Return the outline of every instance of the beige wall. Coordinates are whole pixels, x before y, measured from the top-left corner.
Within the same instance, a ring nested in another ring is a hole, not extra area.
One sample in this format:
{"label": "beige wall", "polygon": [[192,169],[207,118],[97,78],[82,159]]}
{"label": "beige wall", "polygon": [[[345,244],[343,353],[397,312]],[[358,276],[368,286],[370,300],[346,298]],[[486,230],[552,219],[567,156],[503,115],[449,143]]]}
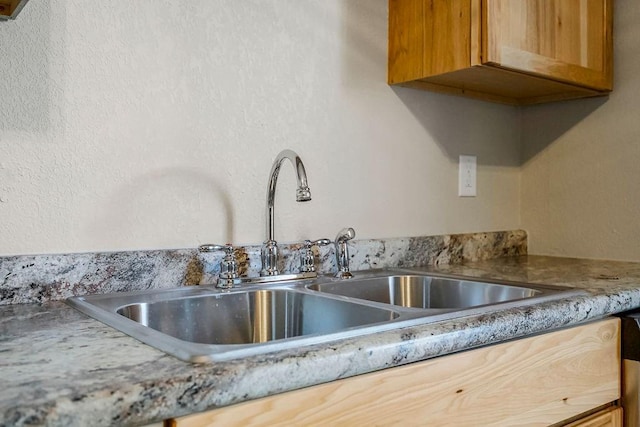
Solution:
{"label": "beige wall", "polygon": [[[258,243],[264,239],[264,198],[271,161],[282,148],[297,150],[305,162],[314,199],[308,204],[294,204],[292,166],[283,166],[277,196],[276,238],[285,241],[333,236],[342,226],[354,226],[360,238],[435,234],[512,229],[520,226],[520,112],[516,108],[386,86],[387,0],[195,0],[184,2],[149,0],[127,1],[40,0],[29,2],[16,22],[0,23],[0,173],[0,255],[154,248],[193,247],[204,242]],[[477,199],[457,198],[457,155],[478,154],[479,189]]]}
{"label": "beige wall", "polygon": [[529,233],[530,253],[583,257],[640,261],[640,42],[640,8],[636,1],[616,0],[615,5],[614,26],[615,62],[614,91],[609,98],[568,102],[523,109],[523,129],[524,159],[522,169],[522,225]]}

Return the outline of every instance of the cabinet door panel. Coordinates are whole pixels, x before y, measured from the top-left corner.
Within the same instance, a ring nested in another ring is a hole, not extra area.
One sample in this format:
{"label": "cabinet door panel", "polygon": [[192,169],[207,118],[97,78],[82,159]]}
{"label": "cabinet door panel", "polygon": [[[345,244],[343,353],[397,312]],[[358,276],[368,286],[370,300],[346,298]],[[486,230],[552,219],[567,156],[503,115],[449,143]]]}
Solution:
{"label": "cabinet door panel", "polygon": [[485,35],[486,39],[483,58],[484,63],[540,75],[601,90],[610,90],[612,86],[611,30],[612,24],[612,0],[484,0]]}

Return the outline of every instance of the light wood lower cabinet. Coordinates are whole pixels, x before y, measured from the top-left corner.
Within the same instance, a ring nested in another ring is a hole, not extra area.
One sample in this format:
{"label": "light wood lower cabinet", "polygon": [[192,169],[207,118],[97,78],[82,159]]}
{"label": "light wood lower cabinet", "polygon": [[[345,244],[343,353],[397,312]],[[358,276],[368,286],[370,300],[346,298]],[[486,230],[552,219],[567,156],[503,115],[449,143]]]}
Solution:
{"label": "light wood lower cabinet", "polygon": [[[550,426],[620,399],[620,321],[616,317],[576,327],[472,350],[285,393],[168,421],[167,425],[183,427],[208,426],[317,425],[382,426],[393,425],[464,426]],[[590,417],[578,426],[613,426],[618,424],[589,424]]]}

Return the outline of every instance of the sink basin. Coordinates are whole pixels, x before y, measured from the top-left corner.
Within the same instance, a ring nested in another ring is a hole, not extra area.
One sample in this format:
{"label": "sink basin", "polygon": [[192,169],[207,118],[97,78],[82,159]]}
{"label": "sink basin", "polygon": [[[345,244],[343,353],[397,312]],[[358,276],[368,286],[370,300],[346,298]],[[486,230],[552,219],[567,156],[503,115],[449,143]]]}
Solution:
{"label": "sink basin", "polygon": [[116,313],[150,328],[181,340],[205,344],[243,344],[258,343],[316,334],[329,334],[355,327],[388,321],[399,316],[393,311],[282,289],[217,294],[152,302],[141,302],[118,308]]}
{"label": "sink basin", "polygon": [[74,297],[67,300],[69,304],[83,312],[141,341],[186,361],[199,362],[221,361],[263,353],[319,343],[392,328],[395,322],[407,319],[391,307],[384,307],[332,298],[306,290],[303,286],[270,286],[261,285],[231,291],[205,287],[197,287]]}
{"label": "sink basin", "polygon": [[255,284],[227,290],[204,286],[75,297],[66,300],[71,306],[143,342],[183,360],[197,363],[227,360],[312,345],[400,328],[430,323],[571,296],[585,292],[576,290],[543,285],[502,283],[433,274],[418,270],[396,270],[356,272],[353,279],[338,279],[331,277],[266,284]]}
{"label": "sink basin", "polygon": [[456,279],[422,275],[414,275],[406,274],[329,282],[330,283],[317,283],[307,287],[313,290],[338,295],[406,307],[419,308],[446,309],[460,309],[529,298],[542,295],[544,290],[509,285]]}

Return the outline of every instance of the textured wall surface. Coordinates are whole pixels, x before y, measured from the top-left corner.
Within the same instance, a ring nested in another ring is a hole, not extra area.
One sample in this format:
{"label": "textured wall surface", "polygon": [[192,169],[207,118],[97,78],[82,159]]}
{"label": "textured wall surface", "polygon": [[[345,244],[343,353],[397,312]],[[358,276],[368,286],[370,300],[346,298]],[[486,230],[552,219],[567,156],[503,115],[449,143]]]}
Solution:
{"label": "textured wall surface", "polygon": [[[40,0],[30,2],[16,21],[0,24],[0,173],[0,255],[194,247],[205,242],[260,243],[264,238],[265,191],[272,160],[284,147],[296,150],[305,162],[314,199],[306,204],[295,204],[292,166],[284,164],[277,193],[276,236],[282,242],[333,236],[343,226],[354,226],[360,239],[514,229],[519,227],[520,112],[515,108],[389,86],[386,82],[387,0],[231,0],[175,2],[152,0],[93,2],[74,0]],[[457,155],[478,154],[478,198],[457,198]]]}
{"label": "textured wall surface", "polygon": [[529,232],[529,252],[535,254],[562,255],[578,257],[640,261],[640,219],[640,42],[640,28],[637,24],[640,19],[640,8],[637,2],[616,0],[614,19],[614,91],[610,97],[540,106],[523,110],[523,127],[524,159],[522,170],[522,227]]}

